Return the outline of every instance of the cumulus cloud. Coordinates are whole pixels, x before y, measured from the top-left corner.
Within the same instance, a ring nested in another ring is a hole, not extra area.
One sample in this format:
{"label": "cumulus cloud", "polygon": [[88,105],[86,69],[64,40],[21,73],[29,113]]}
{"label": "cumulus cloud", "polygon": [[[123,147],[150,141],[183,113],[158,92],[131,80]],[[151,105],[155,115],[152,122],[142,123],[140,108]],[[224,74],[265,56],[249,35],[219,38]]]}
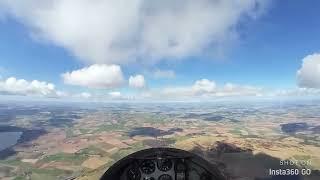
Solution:
{"label": "cumulus cloud", "polygon": [[106,100],[105,101],[132,101],[137,100],[135,99],[139,96],[137,94],[133,94],[127,93],[123,94],[123,93],[116,91],[112,91],[114,92],[110,92],[109,91],[108,96],[102,97]]}
{"label": "cumulus cloud", "polygon": [[[105,94],[88,92],[74,93],[56,90],[54,84],[36,80],[31,81],[27,81],[23,79],[18,79],[11,77],[3,81],[0,81],[0,94],[5,95],[17,95],[49,97],[60,98],[66,100],[81,100],[79,99],[97,101],[120,100],[139,100],[143,99],[152,100],[172,100],[179,99],[186,100],[202,98],[210,99],[218,97],[241,96],[259,96],[263,93],[263,89],[259,87],[239,85],[228,83],[220,87],[216,85],[215,81],[205,79],[201,79],[188,86],[177,86],[154,89],[147,89],[143,75],[136,75],[129,78],[129,86],[135,88],[144,88],[140,91],[135,93],[123,94],[118,91],[112,91]],[[281,91],[276,95],[285,94],[312,94],[319,93],[319,91],[306,90],[301,88],[299,92],[293,91]]]}
{"label": "cumulus cloud", "polygon": [[305,57],[302,61],[302,66],[297,72],[297,76],[298,86],[304,88],[311,88],[320,89],[320,54],[314,53],[316,54],[309,55]]}
{"label": "cumulus cloud", "polygon": [[11,95],[26,96],[30,96],[34,97],[36,96],[46,98],[64,99],[65,100],[70,99],[70,100],[75,98],[78,99],[89,99],[92,97],[91,93],[86,92],[78,93],[70,93],[63,91],[58,90],[56,89],[54,84],[43,81],[36,80],[30,81],[28,81],[24,79],[18,79],[14,77],[10,77],[1,81],[0,82],[0,95]]}
{"label": "cumulus cloud", "polygon": [[162,97],[165,98],[188,98],[186,99],[202,96],[207,96],[215,94],[217,89],[216,84],[215,82],[207,79],[201,79],[194,82],[193,85],[189,86],[184,86],[168,87],[164,88],[158,92],[156,96]]}
{"label": "cumulus cloud", "polygon": [[17,79],[14,77],[10,77],[3,81],[0,81],[0,93],[2,94],[17,95],[35,95],[49,97],[54,97],[58,96],[63,92],[57,92],[55,88],[54,84],[36,80],[31,81],[27,81],[23,79]]}
{"label": "cumulus cloud", "polygon": [[70,72],[67,72],[61,75],[65,83],[68,84],[73,85],[82,86],[90,88],[106,88],[104,89],[114,88],[118,87],[122,85],[124,81],[123,74],[120,66],[116,65],[95,64],[81,69]]}
{"label": "cumulus cloud", "polygon": [[112,97],[121,97],[121,92],[114,91],[116,92],[109,92],[109,95]]}
{"label": "cumulus cloud", "polygon": [[168,87],[163,89],[158,92],[153,92],[153,97],[164,98],[186,99],[203,97],[206,98],[224,97],[237,96],[260,96],[262,95],[264,90],[261,88],[252,86],[244,85],[240,85],[229,83],[228,83],[221,87],[218,87],[215,82],[207,79],[200,79],[202,80],[197,80],[194,84],[190,86],[174,87]]}
{"label": "cumulus cloud", "polygon": [[133,88],[144,88],[146,85],[146,83],[143,75],[136,75],[134,76],[130,76],[129,81],[129,86]]}
{"label": "cumulus cloud", "polygon": [[262,88],[253,86],[245,85],[241,85],[230,83],[226,83],[220,91],[216,93],[216,96],[262,96],[264,93]]}
{"label": "cumulus cloud", "polygon": [[207,79],[202,79],[197,81],[196,81],[192,87],[192,91],[196,94],[199,94],[210,93],[214,92],[216,87],[216,83],[213,81],[211,81]]}
{"label": "cumulus cloud", "polygon": [[87,99],[92,97],[91,93],[86,92],[82,92],[81,94],[80,92],[80,97],[84,98],[88,98]]}
{"label": "cumulus cloud", "polygon": [[156,70],[155,70],[153,74],[154,78],[160,79],[161,78],[166,78],[168,79],[175,78],[176,75],[174,71],[172,70],[162,70],[158,69]]}
{"label": "cumulus cloud", "polygon": [[168,58],[181,58],[200,55],[205,50],[212,52],[237,35],[237,25],[245,19],[253,19],[260,15],[268,4],[266,0],[163,0],[159,1],[141,0],[100,0],[98,1],[86,0],[0,0],[0,14],[15,18],[29,28],[33,37],[38,40],[44,40],[66,49],[73,54],[83,60],[90,63],[101,63],[114,64],[126,63],[133,60],[156,60]]}
{"label": "cumulus cloud", "polygon": [[313,96],[319,96],[320,94],[320,89],[303,88],[298,88],[294,89],[290,89],[280,90],[273,92],[272,96],[283,96],[296,97]]}

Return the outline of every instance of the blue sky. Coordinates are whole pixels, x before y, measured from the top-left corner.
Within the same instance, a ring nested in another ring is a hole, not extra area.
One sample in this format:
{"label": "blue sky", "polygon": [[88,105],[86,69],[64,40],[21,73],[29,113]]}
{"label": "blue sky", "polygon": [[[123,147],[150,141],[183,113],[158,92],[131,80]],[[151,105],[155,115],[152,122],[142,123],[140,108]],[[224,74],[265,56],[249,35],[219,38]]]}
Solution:
{"label": "blue sky", "polygon": [[[314,55],[312,60],[316,66],[320,64],[317,54],[320,50],[319,34],[320,30],[319,12],[320,2],[316,1],[294,1],[284,0],[267,3],[263,3],[262,13],[250,9],[251,5],[243,5],[245,10],[239,10],[239,14],[231,18],[230,25],[221,24],[226,29],[231,28],[230,32],[223,32],[228,30],[221,30],[220,34],[226,38],[215,38],[209,31],[205,39],[212,38],[214,42],[202,46],[193,53],[194,48],[189,48],[182,49],[182,53],[174,51],[170,54],[160,52],[164,47],[158,51],[143,53],[137,52],[124,58],[120,55],[101,57],[90,52],[97,52],[93,49],[83,55],[74,44],[69,45],[69,36],[62,34],[70,29],[61,27],[62,38],[56,36],[43,38],[43,36],[52,35],[53,31],[47,30],[48,25],[37,25],[38,18],[28,14],[28,6],[17,7],[17,2],[0,4],[3,14],[0,23],[0,69],[1,81],[5,82],[7,78],[14,77],[18,80],[23,79],[29,83],[33,80],[44,81],[55,85],[54,91],[61,91],[73,94],[80,94],[85,92],[91,95],[98,94],[107,94],[111,92],[120,92],[122,96],[126,94],[151,94],[161,99],[163,88],[182,89],[180,93],[190,96],[195,95],[185,89],[189,88],[195,89],[197,80],[201,86],[198,94],[218,92],[222,94],[226,83],[232,83],[244,91],[246,86],[255,87],[264,93],[267,91],[288,90],[303,88],[317,91],[319,85],[301,86],[297,80],[297,71],[303,67],[303,59],[309,55]],[[67,83],[62,74],[69,72],[72,77],[71,72],[94,65],[95,64],[110,66],[113,63],[121,68],[123,82],[116,86],[112,84],[113,80],[98,86],[71,80]],[[99,39],[84,39],[88,42],[89,49],[99,43]],[[139,84],[138,78],[130,85],[129,80],[130,76],[135,77],[142,74],[144,80]],[[160,71],[164,74],[169,71],[173,73],[168,77],[155,77],[155,71]],[[176,31],[172,36],[183,33],[175,29],[185,27],[173,27],[167,32]],[[27,90],[16,91],[4,93],[6,94],[20,93],[25,95]],[[79,35],[76,40],[83,40],[81,36],[87,36],[88,30]],[[118,22],[115,17],[107,27],[101,26],[108,30],[110,25]],[[319,79],[320,70],[315,70],[314,78]],[[125,35],[129,34],[128,39],[132,38],[130,33],[124,32],[124,42],[128,42]],[[232,13],[236,7],[223,6]],[[121,47],[119,52],[124,54],[128,52],[126,48]],[[2,92],[11,91],[8,87],[6,88],[2,85]],[[59,16],[59,11],[52,8],[52,13],[58,12],[53,16]],[[10,12],[9,7],[17,8],[17,11]],[[142,47],[150,48],[147,43],[142,43]],[[246,12],[251,13],[255,17],[247,17]],[[213,8],[220,5],[214,3],[209,5]],[[162,38],[154,37],[155,40],[151,39],[151,43]],[[211,88],[207,88],[210,83],[215,85]],[[113,54],[109,48],[106,53]],[[150,25],[139,29],[148,29]],[[210,82],[199,82],[205,79]],[[55,23],[60,20],[53,21],[47,23]],[[178,38],[177,43],[185,42],[185,40],[180,42]],[[312,70],[305,70],[306,74]],[[38,10],[44,7],[39,5]],[[255,4],[260,2],[252,0]],[[100,60],[104,58],[113,60]],[[183,29],[184,33],[189,29]],[[205,42],[204,38],[199,38],[201,40]],[[307,81],[305,77],[300,78]],[[242,94],[234,92],[233,94]],[[217,16],[221,15],[217,12]],[[235,89],[231,91],[239,91]]]}

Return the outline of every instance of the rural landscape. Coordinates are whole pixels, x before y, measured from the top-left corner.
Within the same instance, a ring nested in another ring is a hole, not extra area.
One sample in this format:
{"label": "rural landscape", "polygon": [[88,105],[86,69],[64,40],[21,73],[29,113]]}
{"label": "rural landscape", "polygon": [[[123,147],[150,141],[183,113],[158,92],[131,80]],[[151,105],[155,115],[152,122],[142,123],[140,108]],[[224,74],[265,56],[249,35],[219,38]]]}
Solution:
{"label": "rural landscape", "polygon": [[[207,180],[211,177],[229,180],[320,180],[320,10],[320,1],[264,0],[27,0],[0,0],[0,180],[98,180],[108,170],[102,179],[139,180],[179,180],[184,179]],[[186,155],[173,158],[178,151]],[[156,151],[151,157],[147,151]],[[135,152],[140,156],[128,156]],[[113,171],[115,166],[119,167],[117,172]],[[164,154],[163,149],[171,152]],[[132,165],[121,165],[128,162]]]}
{"label": "rural landscape", "polygon": [[[29,179],[77,179],[81,180],[98,179],[113,163],[129,154],[145,148],[156,147],[175,147],[193,152],[216,164],[230,179],[273,179],[268,174],[270,168],[281,168],[280,160],[290,160],[296,168],[305,168],[312,169],[311,175],[297,177],[297,179],[315,180],[319,178],[320,162],[320,114],[318,101],[266,101],[248,101],[240,103],[232,102],[186,103],[91,103],[70,103],[66,104],[52,103],[48,105],[44,103],[32,103],[10,102],[0,105],[0,130],[1,142],[7,142],[7,147],[1,147],[0,156],[0,179],[8,180]],[[6,133],[16,133],[11,135],[6,138]]]}

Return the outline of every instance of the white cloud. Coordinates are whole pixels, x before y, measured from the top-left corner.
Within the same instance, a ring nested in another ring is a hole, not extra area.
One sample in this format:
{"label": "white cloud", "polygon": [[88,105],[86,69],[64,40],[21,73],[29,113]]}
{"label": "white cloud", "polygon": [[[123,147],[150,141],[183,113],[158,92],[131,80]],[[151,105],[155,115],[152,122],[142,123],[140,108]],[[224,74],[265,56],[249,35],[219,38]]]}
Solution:
{"label": "white cloud", "polygon": [[10,95],[25,96],[29,96],[33,98],[37,97],[44,98],[51,98],[64,100],[68,101],[69,100],[88,100],[93,98],[92,94],[88,92],[77,93],[73,93],[62,91],[56,89],[54,84],[43,81],[33,80],[34,81],[29,81],[22,79],[17,79],[14,77],[10,77],[2,81],[0,81],[0,95]]}
{"label": "white cloud", "polygon": [[113,97],[120,97],[121,96],[121,92],[120,92],[114,91],[116,92],[109,92],[109,95]]}
{"label": "white cloud", "polygon": [[175,99],[186,98],[186,99],[190,98],[194,96],[190,88],[191,87],[167,87],[160,90],[149,93],[149,97],[152,97],[158,99],[167,99],[167,98],[171,99],[171,98]]}
{"label": "white cloud", "polygon": [[263,89],[258,87],[245,85],[241,85],[230,83],[226,83],[222,89],[218,92],[217,91],[216,96],[261,96],[264,94],[264,90]]}
{"label": "white cloud", "polygon": [[92,97],[91,93],[86,92],[82,92],[80,95],[80,97],[85,98],[87,99]]}
{"label": "white cloud", "polygon": [[68,97],[71,95],[69,93],[62,91],[57,91],[56,93],[58,97],[63,98]]}
{"label": "white cloud", "polygon": [[134,99],[138,96],[137,94],[133,94],[129,93],[123,94],[122,93],[117,91],[112,91],[114,92],[110,92],[109,91],[108,96],[101,97],[103,98],[100,99],[104,99],[106,101],[130,101],[128,100],[133,101],[137,99]]}
{"label": "white cloud", "polygon": [[15,77],[11,77],[3,81],[0,81],[0,92],[1,94],[20,95],[35,95],[47,97],[54,97],[59,96],[61,92],[57,93],[54,84],[36,80],[31,81],[27,81],[23,79],[16,79]]}
{"label": "white cloud", "polygon": [[192,91],[196,94],[212,93],[214,92],[216,87],[216,83],[213,81],[207,80],[209,79],[203,79],[196,81],[192,87]]}
{"label": "white cloud", "polygon": [[202,98],[200,97],[207,98],[225,97],[236,96],[261,96],[264,94],[264,90],[261,88],[252,86],[242,85],[238,85],[230,83],[228,83],[221,87],[218,87],[214,81],[211,81],[207,79],[202,79],[197,81],[191,86],[172,87],[168,87],[160,90],[160,92],[158,92],[154,91],[151,96],[156,98],[160,98],[167,99],[165,98],[183,99]]}
{"label": "white cloud", "polygon": [[118,87],[122,85],[124,81],[123,74],[121,69],[120,66],[116,65],[94,64],[96,65],[94,65],[70,72],[65,72],[67,73],[62,74],[63,79],[66,84],[82,86],[90,88],[105,88],[105,89]]}
{"label": "white cloud", "polygon": [[113,98],[120,98],[121,96],[121,92],[114,91],[116,92],[109,92],[109,96],[111,96]]}
{"label": "white cloud", "polygon": [[302,66],[297,72],[297,76],[298,86],[304,88],[313,88],[320,89],[320,54],[314,53],[316,54],[309,55],[305,57],[302,61],[303,61]]}
{"label": "white cloud", "polygon": [[146,85],[146,83],[143,75],[136,75],[134,76],[130,76],[129,81],[129,86],[133,88],[144,88]]}
{"label": "white cloud", "polygon": [[153,74],[154,78],[160,79],[158,78],[164,78],[171,79],[176,77],[176,75],[174,71],[172,70],[162,70],[159,69],[155,70]]}
{"label": "white cloud", "polygon": [[135,60],[157,60],[167,58],[181,58],[203,54],[203,51],[212,52],[228,43],[227,41],[237,36],[236,26],[245,19],[253,19],[260,15],[265,8],[269,1],[265,0],[163,0],[159,1],[141,0],[100,0],[98,1],[86,0],[0,0],[0,14],[4,14],[15,18],[29,28],[33,37],[39,40],[44,40],[64,48],[82,60],[92,63],[105,63],[109,64],[113,63],[117,64]]}
{"label": "white cloud", "polygon": [[279,90],[274,92],[273,95],[274,96],[289,96],[293,97],[308,96],[319,96],[320,94],[320,89],[301,88],[295,88],[297,89],[293,89]]}

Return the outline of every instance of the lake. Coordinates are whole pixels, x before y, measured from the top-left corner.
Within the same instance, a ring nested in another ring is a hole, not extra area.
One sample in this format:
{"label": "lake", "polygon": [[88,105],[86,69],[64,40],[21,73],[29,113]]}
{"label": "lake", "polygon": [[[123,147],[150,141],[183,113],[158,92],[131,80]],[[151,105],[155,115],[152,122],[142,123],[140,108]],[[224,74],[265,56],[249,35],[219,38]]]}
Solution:
{"label": "lake", "polygon": [[0,132],[0,151],[1,151],[11,146],[16,144],[22,134],[22,132]]}

